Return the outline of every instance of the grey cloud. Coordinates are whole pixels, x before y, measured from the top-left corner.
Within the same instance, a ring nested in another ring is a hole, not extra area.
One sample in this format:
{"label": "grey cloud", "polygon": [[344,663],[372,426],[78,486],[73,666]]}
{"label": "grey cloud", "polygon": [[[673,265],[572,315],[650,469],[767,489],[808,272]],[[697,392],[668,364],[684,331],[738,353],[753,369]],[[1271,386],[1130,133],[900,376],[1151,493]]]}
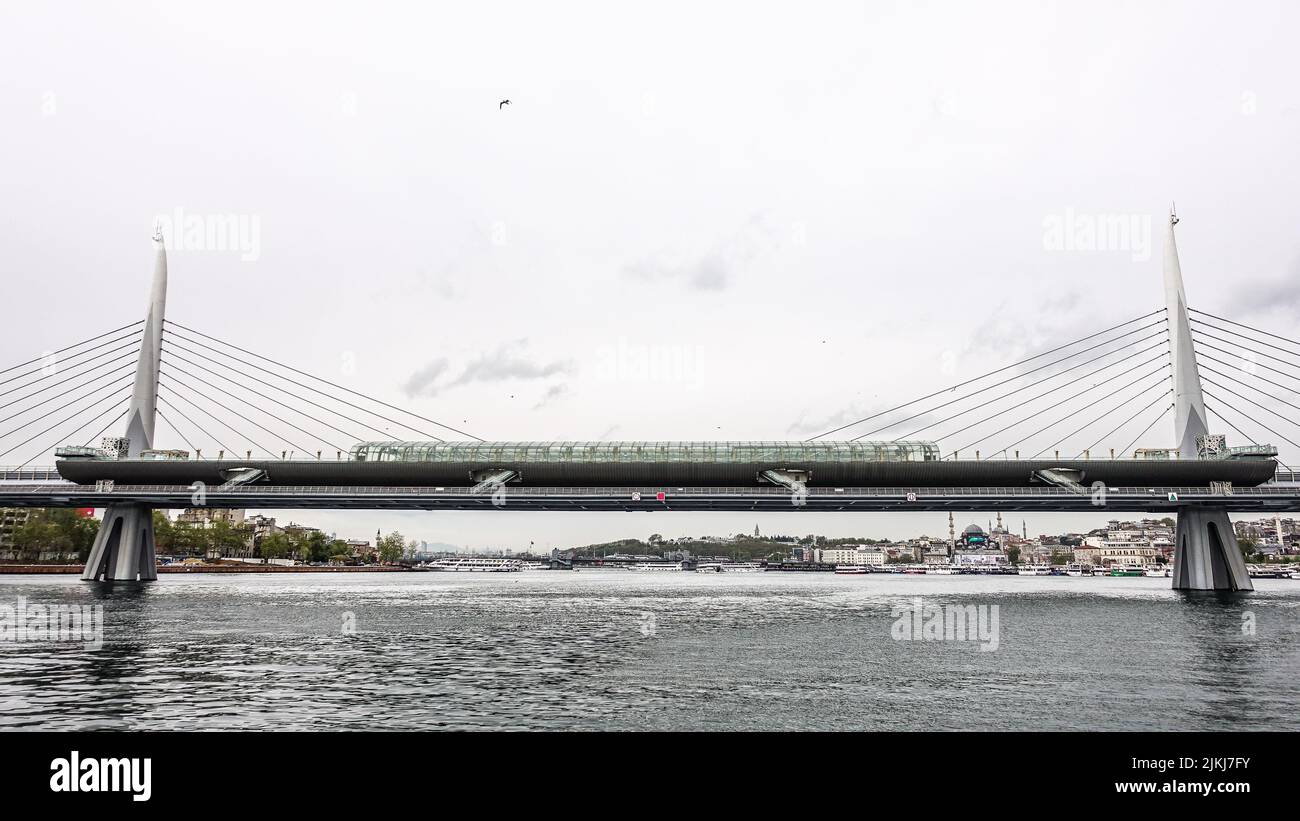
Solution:
{"label": "grey cloud", "polygon": [[411,397],[422,396],[431,397],[452,388],[478,383],[486,383],[516,380],[523,381],[541,379],[557,375],[570,375],[576,370],[571,360],[555,360],[547,362],[537,362],[525,356],[519,349],[526,346],[527,340],[521,339],[507,344],[468,363],[461,373],[453,378],[440,382],[441,377],[449,370],[446,358],[437,359],[416,372],[407,382],[405,388],[407,395]]}
{"label": "grey cloud", "polygon": [[749,263],[778,244],[777,234],[761,213],[755,213],[736,231],[720,240],[709,251],[689,258],[688,262],[670,262],[660,259],[642,259],[623,266],[623,276],[636,279],[679,280],[696,291],[723,291],[731,285],[736,275],[736,269]]}
{"label": "grey cloud", "polygon": [[539,409],[545,406],[551,402],[568,394],[569,392],[569,386],[565,383],[559,383],[549,387],[538,402],[534,405],[533,410]]}
{"label": "grey cloud", "polygon": [[728,278],[728,272],[725,264],[717,255],[710,255],[701,260],[694,266],[694,270],[689,274],[688,281],[691,286],[697,290],[710,290],[717,291],[726,289]]}
{"label": "grey cloud", "polygon": [[412,374],[405,384],[403,390],[408,397],[414,397],[431,388],[438,379],[450,367],[447,358],[439,358],[429,363]]}
{"label": "grey cloud", "polygon": [[1282,280],[1244,283],[1235,288],[1229,317],[1249,316],[1287,312],[1293,315],[1300,312],[1300,257],[1292,263],[1288,276]]}

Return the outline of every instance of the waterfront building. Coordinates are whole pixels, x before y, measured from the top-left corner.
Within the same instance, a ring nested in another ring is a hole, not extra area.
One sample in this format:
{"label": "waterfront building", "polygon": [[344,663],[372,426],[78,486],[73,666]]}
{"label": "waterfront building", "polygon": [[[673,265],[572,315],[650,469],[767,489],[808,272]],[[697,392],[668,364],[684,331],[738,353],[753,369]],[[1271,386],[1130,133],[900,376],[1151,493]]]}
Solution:
{"label": "waterfront building", "polygon": [[1007,556],[1000,549],[989,547],[958,550],[952,558],[952,564],[958,567],[968,567],[972,568],[1001,566],[1009,563]]}
{"label": "waterfront building", "polygon": [[0,558],[9,559],[17,559],[14,537],[15,533],[30,519],[31,508],[21,507],[23,508],[0,508]]}
{"label": "waterfront building", "polygon": [[852,566],[885,565],[889,554],[882,548],[874,545],[846,545],[841,547],[817,549],[814,553],[816,563]]}
{"label": "waterfront building", "polygon": [[243,524],[245,520],[245,511],[241,509],[229,509],[201,507],[197,508],[186,508],[178,515],[175,521],[180,524],[203,527],[210,526],[217,522],[224,522],[232,526],[238,526]]}
{"label": "waterfront building", "polygon": [[1073,559],[1076,563],[1095,566],[1100,564],[1100,556],[1101,548],[1097,545],[1085,544],[1073,548]]}
{"label": "waterfront building", "polygon": [[276,519],[258,514],[246,519],[245,523],[249,528],[247,544],[248,555],[252,556],[254,552],[261,544],[263,539],[272,534],[282,532],[277,525]]}
{"label": "waterfront building", "polygon": [[1099,565],[1151,565],[1156,564],[1156,551],[1149,542],[1133,540],[1129,541],[1114,541],[1106,540],[1099,549]]}

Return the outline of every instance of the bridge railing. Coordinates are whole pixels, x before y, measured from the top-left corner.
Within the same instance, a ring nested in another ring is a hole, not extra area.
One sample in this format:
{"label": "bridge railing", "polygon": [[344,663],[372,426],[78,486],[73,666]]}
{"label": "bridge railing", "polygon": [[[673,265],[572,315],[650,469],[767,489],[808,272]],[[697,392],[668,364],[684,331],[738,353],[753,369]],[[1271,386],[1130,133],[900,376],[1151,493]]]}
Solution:
{"label": "bridge railing", "polygon": [[[209,486],[203,490],[206,496],[222,499],[323,496],[328,497],[477,497],[489,501],[491,493],[475,493],[471,487],[364,486],[261,486],[253,485],[224,488]],[[637,493],[641,502],[655,502],[657,493],[665,492],[666,501],[685,496],[791,497],[792,492],[784,488],[746,487],[678,487],[662,488],[590,487],[507,487],[507,497],[551,498],[617,498],[631,500]],[[919,497],[1048,498],[1065,498],[1091,495],[1088,488],[1083,492],[1058,487],[847,487],[843,488],[808,488],[807,496],[817,498],[898,498],[903,502],[910,493]],[[107,501],[118,495],[172,497],[193,495],[197,489],[192,485],[116,485],[110,490],[99,490],[94,486],[61,482],[50,485],[11,486],[5,489],[6,493],[102,496]],[[1179,498],[1286,496],[1295,495],[1295,488],[1263,485],[1258,487],[1234,488],[1230,495],[1205,487],[1110,487],[1105,490],[1107,497],[1165,497],[1175,493]]]}
{"label": "bridge railing", "polygon": [[0,467],[0,481],[14,482],[19,481],[35,481],[39,482],[54,481],[64,481],[58,472],[57,468],[52,466],[37,466],[33,467]]}

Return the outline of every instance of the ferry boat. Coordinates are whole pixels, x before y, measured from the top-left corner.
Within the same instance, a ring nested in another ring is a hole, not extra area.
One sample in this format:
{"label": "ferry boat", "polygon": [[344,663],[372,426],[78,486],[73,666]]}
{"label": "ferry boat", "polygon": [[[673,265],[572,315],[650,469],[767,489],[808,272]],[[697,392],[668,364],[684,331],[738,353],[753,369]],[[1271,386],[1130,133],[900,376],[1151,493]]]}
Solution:
{"label": "ferry boat", "polygon": [[524,569],[524,564],[521,560],[498,558],[460,557],[438,559],[416,566],[429,571],[454,572],[518,572]]}
{"label": "ferry boat", "polygon": [[864,575],[870,572],[866,566],[847,566],[837,566],[834,573],[838,575]]}
{"label": "ferry boat", "polygon": [[1296,578],[1289,568],[1275,567],[1269,567],[1257,565],[1248,565],[1247,568],[1250,578]]}
{"label": "ferry boat", "polygon": [[926,571],[927,575],[952,575],[956,572],[950,565],[926,565]]}
{"label": "ferry boat", "polygon": [[1144,569],[1144,576],[1149,577],[1170,577],[1172,574],[1171,569],[1164,565],[1153,565]]}
{"label": "ferry boat", "polygon": [[1046,576],[1051,575],[1051,567],[1046,565],[1028,565],[1022,566],[1018,569],[1018,575],[1025,576]]}
{"label": "ferry boat", "polygon": [[697,565],[696,570],[701,573],[710,572],[729,573],[752,572],[762,572],[767,568],[756,562],[708,562]]}
{"label": "ferry boat", "polygon": [[1074,563],[1066,566],[1066,575],[1068,576],[1081,577],[1085,575],[1092,576],[1092,571],[1091,567],[1086,567],[1082,564]]}
{"label": "ferry boat", "polygon": [[681,572],[684,568],[682,562],[639,562],[629,566],[630,570],[645,572]]}
{"label": "ferry boat", "polygon": [[1145,575],[1145,568],[1139,565],[1111,565],[1109,569],[1108,575],[1112,577],[1140,577]]}

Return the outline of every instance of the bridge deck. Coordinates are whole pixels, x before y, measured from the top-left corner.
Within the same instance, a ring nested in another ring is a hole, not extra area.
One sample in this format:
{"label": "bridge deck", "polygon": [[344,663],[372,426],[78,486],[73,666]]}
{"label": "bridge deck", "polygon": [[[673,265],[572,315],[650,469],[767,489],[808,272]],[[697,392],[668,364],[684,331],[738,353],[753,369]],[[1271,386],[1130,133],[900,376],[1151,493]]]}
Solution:
{"label": "bridge deck", "polygon": [[[220,508],[271,509],[279,508],[360,509],[588,511],[820,511],[824,512],[881,511],[1067,511],[1171,513],[1188,505],[1220,507],[1242,512],[1300,512],[1300,486],[1266,485],[1220,493],[1201,487],[1158,487],[1108,488],[1104,498],[1063,488],[1007,488],[1003,487],[941,488],[810,488],[805,496],[796,497],[787,489],[755,487],[715,488],[552,488],[507,486],[504,493],[476,492],[471,487],[280,486],[206,487],[203,505]],[[115,503],[139,503],[159,508],[196,507],[192,486],[115,486],[110,492],[68,483],[0,483],[0,507],[103,507]]]}

